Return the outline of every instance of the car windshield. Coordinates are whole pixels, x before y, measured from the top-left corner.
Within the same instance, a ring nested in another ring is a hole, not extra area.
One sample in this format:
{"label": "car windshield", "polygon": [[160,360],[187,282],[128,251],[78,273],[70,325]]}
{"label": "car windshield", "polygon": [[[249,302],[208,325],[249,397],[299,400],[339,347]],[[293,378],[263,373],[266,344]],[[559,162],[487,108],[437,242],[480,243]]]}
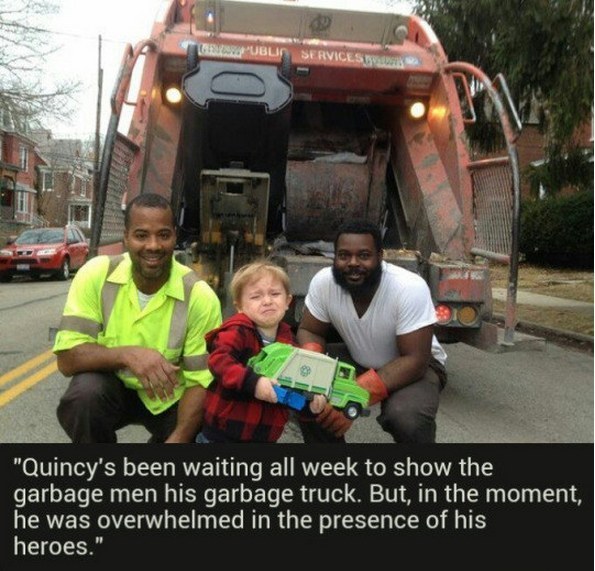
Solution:
{"label": "car windshield", "polygon": [[64,239],[64,233],[62,229],[37,229],[35,230],[28,230],[24,232],[16,239],[15,243],[19,245],[46,244],[61,243]]}

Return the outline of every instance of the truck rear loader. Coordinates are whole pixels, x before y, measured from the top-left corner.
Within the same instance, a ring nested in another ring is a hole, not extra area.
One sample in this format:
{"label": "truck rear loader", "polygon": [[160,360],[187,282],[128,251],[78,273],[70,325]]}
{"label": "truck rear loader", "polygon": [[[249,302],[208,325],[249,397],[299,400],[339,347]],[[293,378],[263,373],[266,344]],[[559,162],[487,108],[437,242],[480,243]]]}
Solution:
{"label": "truck rear loader", "polygon": [[[430,287],[438,318],[437,335],[442,342],[464,342],[486,348],[498,344],[497,328],[491,321],[490,261],[510,264],[504,343],[512,344],[515,324],[519,210],[519,171],[515,144],[519,124],[502,76],[492,82],[480,69],[463,62],[450,62],[429,24],[413,14],[397,14],[385,9],[331,9],[312,1],[169,0],[164,2],[149,39],[127,46],[111,100],[111,117],[104,146],[91,235],[92,253],[122,251],[123,206],[140,193],[156,192],[172,200],[177,219],[179,256],[194,267],[221,295],[226,312],[233,311],[225,292],[235,268],[258,257],[272,257],[288,270],[295,298],[287,319],[299,322],[310,278],[321,268],[331,263],[333,234],[343,221],[362,217],[379,225],[383,232],[385,259],[422,275]],[[474,94],[485,92],[507,143],[504,156],[481,160],[472,160],[465,128],[475,120]],[[123,111],[132,111],[128,130],[123,134]]]}

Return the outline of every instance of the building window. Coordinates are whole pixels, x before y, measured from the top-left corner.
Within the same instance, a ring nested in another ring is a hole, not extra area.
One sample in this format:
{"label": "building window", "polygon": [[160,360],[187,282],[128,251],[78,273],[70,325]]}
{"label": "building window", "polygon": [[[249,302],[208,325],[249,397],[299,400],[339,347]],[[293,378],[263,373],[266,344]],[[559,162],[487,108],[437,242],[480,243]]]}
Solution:
{"label": "building window", "polygon": [[24,171],[28,171],[28,166],[29,150],[27,146],[21,145],[20,148],[20,166]]}
{"label": "building window", "polygon": [[1,133],[0,136],[0,161],[1,161],[5,160],[3,158],[4,154],[3,149],[3,138]]}
{"label": "building window", "polygon": [[13,183],[10,179],[6,178],[0,182],[0,206],[5,207],[12,207],[13,202]]}
{"label": "building window", "polygon": [[27,213],[28,212],[28,208],[27,193],[25,192],[17,192],[17,212],[23,213]]}
{"label": "building window", "polygon": [[81,179],[80,194],[82,196],[86,196],[87,192],[87,179],[83,179],[85,178]]}
{"label": "building window", "polygon": [[42,191],[45,192],[51,192],[53,189],[53,172],[51,171],[42,171],[41,175],[42,179]]}
{"label": "building window", "polygon": [[86,205],[78,205],[74,204],[69,206],[69,222],[77,225],[82,228],[90,228],[91,218],[91,211],[90,206]]}

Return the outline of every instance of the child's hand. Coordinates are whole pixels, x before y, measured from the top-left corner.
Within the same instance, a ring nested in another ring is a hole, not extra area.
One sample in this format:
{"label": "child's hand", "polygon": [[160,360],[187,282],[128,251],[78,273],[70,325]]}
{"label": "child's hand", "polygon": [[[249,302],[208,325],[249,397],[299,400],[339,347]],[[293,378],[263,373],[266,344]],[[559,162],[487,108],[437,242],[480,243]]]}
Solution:
{"label": "child's hand", "polygon": [[260,377],[256,383],[255,392],[255,397],[260,400],[267,402],[273,403],[277,403],[277,396],[272,386],[278,384],[277,380],[265,377]]}
{"label": "child's hand", "polygon": [[313,398],[309,405],[310,411],[315,414],[319,414],[324,408],[326,404],[327,400],[325,396],[317,394]]}

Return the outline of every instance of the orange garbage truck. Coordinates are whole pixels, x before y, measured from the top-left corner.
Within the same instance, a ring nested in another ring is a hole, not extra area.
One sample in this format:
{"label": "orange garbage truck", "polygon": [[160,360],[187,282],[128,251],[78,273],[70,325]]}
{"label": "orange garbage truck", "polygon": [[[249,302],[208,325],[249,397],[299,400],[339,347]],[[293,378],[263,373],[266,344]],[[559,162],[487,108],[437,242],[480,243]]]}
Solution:
{"label": "orange garbage truck", "polygon": [[[429,285],[438,315],[437,337],[443,342],[464,342],[483,348],[514,341],[519,212],[519,172],[515,141],[520,128],[503,76],[490,80],[481,70],[465,62],[450,62],[430,26],[416,15],[394,13],[386,9],[327,8],[313,0],[172,0],[163,4],[149,38],[126,48],[111,99],[111,116],[105,139],[92,224],[92,254],[122,248],[123,206],[140,193],[156,192],[172,200],[177,219],[179,257],[194,267],[221,295],[226,309],[226,287],[236,267],[257,257],[274,256],[289,272],[295,299],[288,318],[298,323],[310,279],[320,268],[332,262],[332,235],[343,221],[361,217],[378,224],[383,232],[386,260],[421,274]],[[503,156],[475,159],[470,150],[466,127],[475,121],[474,95],[482,89],[506,140]],[[491,261],[510,264],[504,340],[491,320],[492,311],[489,269]]]}

